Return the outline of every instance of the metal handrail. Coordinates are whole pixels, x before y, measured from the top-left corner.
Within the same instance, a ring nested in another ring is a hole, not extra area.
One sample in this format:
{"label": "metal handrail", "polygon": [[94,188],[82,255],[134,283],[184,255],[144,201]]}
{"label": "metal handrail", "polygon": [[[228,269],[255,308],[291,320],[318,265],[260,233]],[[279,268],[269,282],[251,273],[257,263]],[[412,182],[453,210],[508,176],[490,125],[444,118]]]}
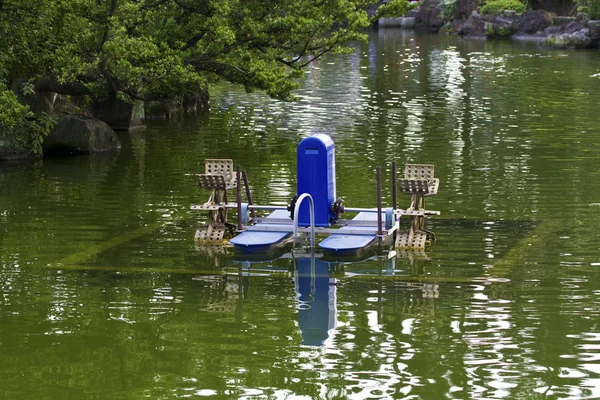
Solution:
{"label": "metal handrail", "polygon": [[304,199],[308,198],[309,202],[310,216],[311,238],[311,249],[314,249],[315,233],[314,210],[314,202],[310,194],[304,193],[299,196],[296,202],[294,211],[294,215],[293,222],[294,220],[293,231],[293,249],[295,249],[298,227],[298,215],[300,207]]}

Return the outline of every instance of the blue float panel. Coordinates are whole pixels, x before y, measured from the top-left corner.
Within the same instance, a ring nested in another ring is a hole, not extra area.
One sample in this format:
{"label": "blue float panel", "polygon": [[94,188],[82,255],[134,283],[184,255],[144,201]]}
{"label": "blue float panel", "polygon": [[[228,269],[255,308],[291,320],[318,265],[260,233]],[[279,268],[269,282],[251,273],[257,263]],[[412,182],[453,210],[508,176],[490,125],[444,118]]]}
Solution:
{"label": "blue float panel", "polygon": [[[361,235],[352,235],[344,234],[344,230],[345,230],[351,227],[343,227],[339,229],[339,233],[333,234],[319,243],[318,245],[321,249],[343,255],[358,253],[371,245],[376,240],[376,235],[372,233]],[[353,220],[372,221],[376,226],[377,220],[377,212],[373,213],[361,212],[353,218]],[[369,227],[352,226],[351,228],[357,230],[363,230],[373,232],[375,226]],[[385,219],[385,214],[382,212],[382,218]]]}
{"label": "blue float panel", "polygon": [[[250,231],[244,231],[230,240],[237,250],[245,252],[262,252],[267,251],[281,244],[289,238],[293,229],[293,224],[284,224],[286,225],[270,224],[268,225],[282,227],[290,230],[286,232]],[[289,218],[288,213],[284,210],[276,210],[266,217],[267,219],[272,218]]]}
{"label": "blue float panel", "polygon": [[252,231],[246,231],[231,239],[230,242],[235,245],[238,249],[251,252],[254,251],[263,251],[276,245],[283,240],[290,236],[290,232],[274,232]]}
{"label": "blue float panel", "polygon": [[[331,138],[325,134],[316,134],[304,139],[299,145],[297,152],[297,195],[299,196],[305,193],[309,193],[313,199],[315,208],[314,212],[315,226],[328,227],[333,216],[330,210],[331,206],[335,201],[336,197],[335,158],[335,147]],[[298,221],[299,226],[310,226],[310,219],[308,199],[300,205]]]}

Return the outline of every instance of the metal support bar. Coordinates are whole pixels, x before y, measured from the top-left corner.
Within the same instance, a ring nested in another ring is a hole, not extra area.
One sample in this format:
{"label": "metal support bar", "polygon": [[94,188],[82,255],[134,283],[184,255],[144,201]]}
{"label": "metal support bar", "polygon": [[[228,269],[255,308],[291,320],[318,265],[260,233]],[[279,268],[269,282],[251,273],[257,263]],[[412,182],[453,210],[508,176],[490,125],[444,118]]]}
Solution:
{"label": "metal support bar", "polygon": [[377,166],[376,170],[377,190],[377,227],[378,225],[377,235],[380,237],[382,234],[382,210],[381,187],[381,168]]}
{"label": "metal support bar", "polygon": [[[252,198],[251,193],[249,187],[246,171],[244,170],[242,170],[242,175],[246,193],[248,205],[252,205]],[[254,210],[251,210],[251,216],[255,218],[255,214]]]}
{"label": "metal support bar", "polygon": [[[269,205],[249,205],[247,209],[252,210],[288,210],[287,206]],[[346,207],[344,212],[353,213],[358,213],[362,212],[367,213],[376,213],[378,209],[374,208],[356,208]],[[237,204],[233,204],[217,203],[220,207],[232,209],[233,208],[237,208]],[[189,207],[193,210],[199,210],[204,207],[201,205],[193,205]]]}
{"label": "metal support bar", "polygon": [[[377,227],[375,226],[368,227],[362,226],[355,227],[349,227],[340,232],[339,229],[334,229],[322,227],[315,227],[314,230],[315,234],[335,234],[368,236],[377,234]],[[255,225],[250,225],[246,226],[246,231],[275,232],[288,232],[293,231],[293,226],[280,225],[276,224],[259,224]],[[391,229],[382,231],[382,237],[385,237],[391,234],[399,228],[398,222],[396,222]],[[307,233],[312,232],[312,228],[308,227],[304,228],[302,227],[298,227],[296,232],[303,233]],[[365,229],[370,228],[372,229]]]}
{"label": "metal support bar", "polygon": [[242,209],[241,180],[241,169],[239,165],[237,167],[236,174],[237,180],[236,178],[237,188],[237,228],[238,232],[243,230],[242,215]]}
{"label": "metal support bar", "polygon": [[395,211],[396,210],[397,206],[397,170],[396,163],[394,160],[391,167],[392,169],[391,174],[392,172],[392,207]]}
{"label": "metal support bar", "polygon": [[252,210],[286,210],[287,212],[287,206],[264,205],[263,205],[249,205],[249,209]]}
{"label": "metal support bar", "polygon": [[345,213],[362,213],[360,212],[369,213],[376,213],[378,209],[374,208],[357,208],[345,207]]}
{"label": "metal support bar", "polygon": [[296,206],[294,210],[294,214],[293,239],[293,248],[295,248],[297,238],[298,228],[298,216],[301,204],[304,199],[308,199],[309,201],[311,237],[311,249],[314,249],[315,233],[314,210],[314,202],[310,194],[304,193],[299,196],[296,202]]}

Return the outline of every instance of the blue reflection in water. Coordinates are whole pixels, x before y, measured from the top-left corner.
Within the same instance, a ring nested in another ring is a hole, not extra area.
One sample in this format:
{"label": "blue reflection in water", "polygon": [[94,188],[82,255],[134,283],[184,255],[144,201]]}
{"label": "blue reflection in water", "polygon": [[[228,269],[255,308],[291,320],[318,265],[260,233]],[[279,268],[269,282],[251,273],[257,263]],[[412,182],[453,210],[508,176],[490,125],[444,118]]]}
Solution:
{"label": "blue reflection in water", "polygon": [[336,307],[336,279],[329,276],[330,264],[314,257],[308,258],[301,258],[297,259],[295,279],[295,288],[299,304],[298,320],[302,338],[302,344],[309,346],[321,346],[328,337],[331,330],[335,329],[337,312]]}

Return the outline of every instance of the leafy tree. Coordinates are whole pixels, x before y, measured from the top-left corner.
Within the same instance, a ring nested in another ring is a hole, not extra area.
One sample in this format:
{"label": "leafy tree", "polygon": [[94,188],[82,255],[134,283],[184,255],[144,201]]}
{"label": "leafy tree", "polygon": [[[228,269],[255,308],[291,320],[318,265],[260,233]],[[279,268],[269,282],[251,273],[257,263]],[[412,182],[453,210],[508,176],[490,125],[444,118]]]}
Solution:
{"label": "leafy tree", "polygon": [[[362,30],[371,23],[365,8],[374,0],[70,0],[0,0],[0,79],[2,96],[11,96],[7,91],[14,79],[25,78],[39,92],[96,96],[115,95],[127,99],[150,99],[173,98],[206,90],[209,85],[221,79],[242,85],[249,91],[259,89],[278,99],[290,100],[302,70],[310,62],[326,53],[348,51],[347,41],[365,39]],[[20,105],[10,101],[0,108],[0,125],[14,125],[15,114],[26,115]],[[403,3],[409,9],[407,0],[393,0],[396,13]]]}

